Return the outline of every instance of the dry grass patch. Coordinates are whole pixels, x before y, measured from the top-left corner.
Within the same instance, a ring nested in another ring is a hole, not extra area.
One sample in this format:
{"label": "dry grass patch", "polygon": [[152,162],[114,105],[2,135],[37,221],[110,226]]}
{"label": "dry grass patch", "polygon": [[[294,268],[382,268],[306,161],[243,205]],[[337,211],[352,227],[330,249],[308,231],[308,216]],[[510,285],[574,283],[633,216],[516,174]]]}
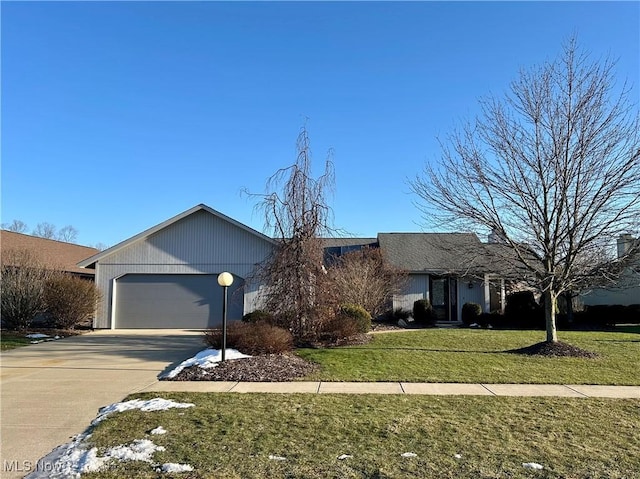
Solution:
{"label": "dry grass patch", "polygon": [[[111,416],[97,427],[91,439],[96,446],[105,447],[129,443],[136,439],[149,438],[167,450],[155,454],[154,461],[192,464],[196,471],[179,477],[204,478],[451,478],[470,479],[525,478],[529,479],[596,478],[622,479],[640,476],[640,436],[638,432],[638,400],[482,397],[441,397],[345,395],[185,394],[171,393],[162,397],[196,404],[195,408],[149,413],[131,411]],[[158,478],[150,464],[122,463],[109,471],[86,475],[87,478]],[[528,470],[521,465],[526,462],[535,462],[544,465],[543,471]],[[149,431],[161,425],[169,432],[161,436],[148,436]],[[152,394],[137,394],[129,398],[153,398]],[[401,457],[404,452],[416,453],[416,457]],[[269,459],[269,455],[284,457],[283,461]],[[342,461],[337,458],[343,454],[353,456]]]}

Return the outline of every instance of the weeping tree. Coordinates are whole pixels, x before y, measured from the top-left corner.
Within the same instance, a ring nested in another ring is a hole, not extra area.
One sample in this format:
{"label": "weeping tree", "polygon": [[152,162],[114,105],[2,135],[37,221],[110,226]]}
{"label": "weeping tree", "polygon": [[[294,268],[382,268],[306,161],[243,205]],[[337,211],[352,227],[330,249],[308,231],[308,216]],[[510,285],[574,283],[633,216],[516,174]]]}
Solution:
{"label": "weeping tree", "polygon": [[274,314],[280,324],[290,329],[298,340],[312,339],[318,333],[328,310],[333,306],[335,299],[323,262],[323,246],[321,238],[329,232],[330,209],[327,205],[326,196],[334,184],[334,173],[330,151],[325,164],[324,174],[316,178],[312,175],[310,143],[307,130],[303,126],[296,141],[297,156],[294,165],[278,170],[267,182],[267,193],[260,196],[259,209],[264,213],[266,226],[278,242],[273,254],[261,267],[257,274],[266,286],[263,299],[267,310]]}
{"label": "weeping tree", "polygon": [[452,227],[495,233],[504,247],[490,250],[523,271],[544,296],[547,342],[557,342],[556,310],[558,297],[594,282],[613,281],[638,250],[637,244],[618,259],[608,253],[621,233],[637,233],[640,222],[640,123],[637,107],[629,98],[630,90],[625,83],[618,89],[614,80],[615,62],[608,58],[593,62],[572,37],[556,60],[522,72],[502,98],[491,97],[480,101],[481,114],[455,130],[443,142],[440,162],[429,164],[410,184],[420,199],[419,207],[432,219],[441,220]]}

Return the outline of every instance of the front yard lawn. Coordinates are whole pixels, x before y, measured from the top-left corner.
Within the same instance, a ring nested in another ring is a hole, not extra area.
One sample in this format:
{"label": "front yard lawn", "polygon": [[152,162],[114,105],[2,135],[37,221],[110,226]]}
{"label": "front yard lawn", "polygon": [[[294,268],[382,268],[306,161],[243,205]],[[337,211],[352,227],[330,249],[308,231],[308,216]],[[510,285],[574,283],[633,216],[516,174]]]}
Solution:
{"label": "front yard lawn", "polygon": [[24,333],[7,332],[3,331],[0,334],[0,350],[4,351],[28,345],[32,341],[30,338],[26,338]]}
{"label": "front yard lawn", "polygon": [[640,336],[630,332],[559,332],[560,340],[599,354],[597,359],[544,357],[515,354],[506,351],[525,347],[544,340],[544,331],[514,331],[455,329],[430,329],[426,330],[375,334],[373,340],[368,345],[323,349],[303,349],[296,351],[299,356],[321,365],[320,371],[303,379],[329,381],[390,381],[423,382],[500,383],[636,385],[640,385],[640,369],[637,364],[640,357]]}
{"label": "front yard lawn", "polygon": [[0,350],[4,351],[30,345],[30,344],[61,339],[65,337],[78,335],[84,332],[81,330],[58,329],[45,327],[45,328],[25,330],[26,331],[18,331],[0,330]]}
{"label": "front yard lawn", "polygon": [[[111,469],[82,476],[95,479],[176,477],[205,478],[456,478],[464,479],[525,478],[537,479],[592,478],[622,479],[640,476],[640,441],[638,413],[640,401],[563,398],[381,396],[369,395],[299,395],[164,393],[161,397],[181,402],[195,403],[195,407],[157,412],[128,411],[110,416],[96,427],[89,441],[99,448],[112,447],[147,438],[167,450],[154,453],[153,463],[178,463],[191,465],[195,471],[174,476],[155,473],[153,465],[145,462],[114,463]],[[152,399],[158,394],[134,394],[128,398]],[[526,469],[523,462],[543,465],[543,470]],[[168,432],[162,435],[149,435],[160,425]],[[403,457],[406,452],[416,456]]]}

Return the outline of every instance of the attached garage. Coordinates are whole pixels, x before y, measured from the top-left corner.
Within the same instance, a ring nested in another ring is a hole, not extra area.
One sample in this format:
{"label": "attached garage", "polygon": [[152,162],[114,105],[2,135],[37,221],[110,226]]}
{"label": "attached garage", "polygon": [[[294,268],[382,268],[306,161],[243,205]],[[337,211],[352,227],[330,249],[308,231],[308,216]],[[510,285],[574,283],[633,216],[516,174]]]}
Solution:
{"label": "attached garage", "polygon": [[[146,329],[160,328],[205,329],[221,325],[222,299],[222,290],[217,281],[217,275],[207,274],[126,274],[115,281],[115,327],[119,329],[141,328]],[[238,295],[233,293],[241,287],[241,278],[236,278],[228,293],[228,318],[238,318],[242,316],[243,308],[242,301],[238,301]]]}
{"label": "attached garage", "polygon": [[234,277],[233,284],[228,288],[228,320],[236,320],[260,306],[260,282],[253,273],[271,254],[277,243],[272,239],[204,205],[198,205],[178,215],[79,263],[79,267],[95,269],[96,283],[102,294],[94,321],[94,328],[124,329],[204,329],[219,326],[222,321],[223,288],[216,283],[220,272],[230,272]]}

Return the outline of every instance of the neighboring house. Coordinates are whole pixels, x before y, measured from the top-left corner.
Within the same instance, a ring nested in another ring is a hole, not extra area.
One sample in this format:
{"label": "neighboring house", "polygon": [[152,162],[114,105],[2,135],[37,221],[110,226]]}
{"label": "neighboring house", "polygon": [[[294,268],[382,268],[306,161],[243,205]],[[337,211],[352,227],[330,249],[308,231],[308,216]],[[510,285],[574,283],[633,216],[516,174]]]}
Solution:
{"label": "neighboring house", "polygon": [[245,284],[257,265],[265,260],[273,250],[274,240],[206,206],[201,204],[79,263],[80,267],[95,270],[96,282],[103,295],[103,300],[94,320],[94,328],[158,328],[203,329],[219,325],[221,321],[222,289],[217,282],[217,274],[226,271],[232,273],[235,281],[229,289],[228,319],[240,319],[244,312],[252,311],[255,307],[259,285]]}
{"label": "neighboring house", "polygon": [[4,230],[0,230],[0,246],[3,266],[20,266],[11,263],[12,257],[11,251],[28,251],[48,269],[57,270],[69,273],[88,279],[94,279],[94,271],[81,268],[76,264],[88,256],[96,254],[98,250],[93,248],[70,243],[23,234]]}
{"label": "neighboring house", "polygon": [[[640,304],[640,255],[639,253],[629,267],[625,269],[623,273],[616,283],[607,288],[593,288],[580,295],[580,299],[584,305],[623,305]],[[617,254],[619,258],[628,253],[633,247],[637,248],[640,244],[640,238],[636,239],[630,234],[620,235],[617,241]]]}

